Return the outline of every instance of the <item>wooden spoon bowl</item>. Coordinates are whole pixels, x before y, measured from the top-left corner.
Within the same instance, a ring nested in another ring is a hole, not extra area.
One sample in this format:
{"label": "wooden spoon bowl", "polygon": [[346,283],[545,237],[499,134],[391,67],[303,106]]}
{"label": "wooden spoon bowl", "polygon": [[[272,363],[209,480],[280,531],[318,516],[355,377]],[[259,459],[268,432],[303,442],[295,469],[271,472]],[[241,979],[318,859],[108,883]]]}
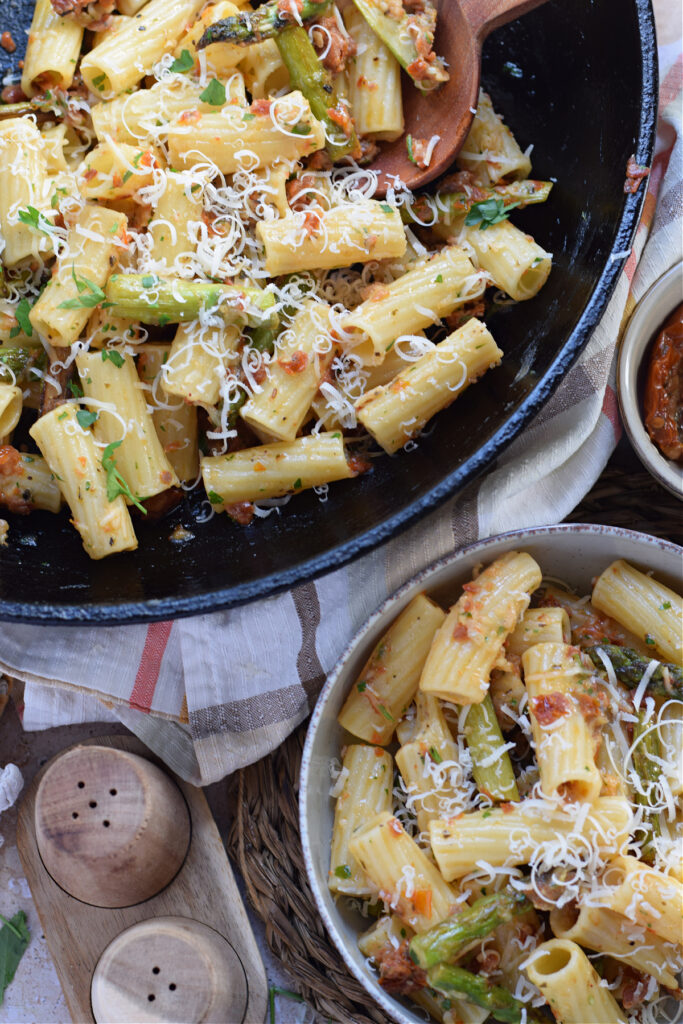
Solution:
{"label": "wooden spoon bowl", "polygon": [[[466,138],[476,109],[479,89],[482,45],[490,32],[543,4],[548,0],[436,0],[438,13],[434,51],[445,59],[449,67],[450,80],[437,90],[423,95],[404,75],[403,82],[403,101],[406,133],[394,142],[384,145],[371,167],[378,175],[377,195],[382,196],[398,177],[411,191],[425,185],[447,170]],[[407,133],[418,139],[430,140],[435,135],[440,136],[428,167],[423,169],[409,160],[406,143]]]}

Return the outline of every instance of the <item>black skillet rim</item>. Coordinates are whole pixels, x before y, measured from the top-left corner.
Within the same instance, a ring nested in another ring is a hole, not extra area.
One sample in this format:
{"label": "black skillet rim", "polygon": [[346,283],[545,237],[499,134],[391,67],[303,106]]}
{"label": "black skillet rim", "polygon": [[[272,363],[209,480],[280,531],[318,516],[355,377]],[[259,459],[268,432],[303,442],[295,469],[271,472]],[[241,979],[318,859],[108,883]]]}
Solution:
{"label": "black skillet rim", "polygon": [[[640,188],[637,194],[627,196],[612,247],[599,280],[581,317],[557,357],[522,404],[468,462],[452,472],[424,495],[380,524],[357,537],[288,570],[271,574],[258,580],[230,586],[191,596],[102,604],[86,603],[56,607],[52,604],[0,600],[0,621],[53,625],[124,625],[180,618],[220,611],[262,598],[273,596],[298,584],[308,582],[344,565],[388,540],[461,491],[495,461],[540,410],[559,385],[563,376],[581,354],[606,307],[622,271],[626,257],[610,258],[615,254],[630,250],[645,198],[645,188]],[[659,81],[654,13],[651,0],[635,0],[642,55],[640,120],[635,157],[638,163],[651,164],[656,132]]]}

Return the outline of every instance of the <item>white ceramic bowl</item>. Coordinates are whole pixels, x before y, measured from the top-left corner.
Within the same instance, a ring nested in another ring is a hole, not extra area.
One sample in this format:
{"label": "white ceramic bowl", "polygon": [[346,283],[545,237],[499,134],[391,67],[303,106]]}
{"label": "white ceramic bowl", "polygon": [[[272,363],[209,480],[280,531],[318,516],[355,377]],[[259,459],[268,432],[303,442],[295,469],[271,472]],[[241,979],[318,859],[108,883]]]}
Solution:
{"label": "white ceramic bowl", "polygon": [[643,417],[641,366],[649,352],[650,346],[661,325],[683,300],[683,263],[679,263],[666,272],[647,292],[640,301],[631,317],[620,347],[617,376],[618,396],[623,421],[630,440],[640,460],[656,480],[683,501],[683,465],[668,459],[662,454],[651,440],[644,426]]}
{"label": "white ceramic bowl", "polygon": [[309,881],[323,922],[351,973],[358,979],[390,1018],[400,1024],[424,1024],[424,1018],[402,1001],[391,997],[380,987],[357,947],[357,936],[370,923],[334,900],[327,886],[334,805],[331,795],[330,760],[339,757],[340,748],[350,737],[338,724],[336,718],[351,686],[380,636],[417,592],[425,591],[446,607],[458,598],[462,584],[470,579],[476,564],[487,564],[510,549],[529,551],[539,563],[545,575],[558,576],[582,594],[590,592],[592,579],[617,558],[623,558],[642,570],[653,570],[656,577],[674,588],[679,588],[683,549],[669,542],[640,533],[607,526],[568,524],[508,533],[465,547],[419,574],[383,603],[352,639],[328,679],[312,715],[302,759],[300,790],[300,824],[303,850]]}

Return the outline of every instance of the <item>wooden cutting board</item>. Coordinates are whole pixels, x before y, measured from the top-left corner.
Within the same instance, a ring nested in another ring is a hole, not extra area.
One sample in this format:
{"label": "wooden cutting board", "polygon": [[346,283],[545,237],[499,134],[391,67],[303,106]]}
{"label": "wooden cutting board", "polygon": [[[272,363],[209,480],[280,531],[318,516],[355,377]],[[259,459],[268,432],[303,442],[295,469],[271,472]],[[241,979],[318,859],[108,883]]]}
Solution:
{"label": "wooden cutting board", "polygon": [[[95,969],[107,947],[127,929],[142,922],[158,918],[188,919],[217,933],[215,946],[229,954],[226,973],[234,972],[236,1016],[224,1024],[261,1024],[265,1018],[268,996],[264,967],[220,836],[203,792],[173,775],[136,737],[123,736],[97,737],[72,747],[102,746],[141,756],[163,770],[177,785],[189,810],[191,835],[187,856],[173,879],[157,895],[135,905],[111,908],[93,906],[69,895],[49,874],[40,855],[36,833],[36,798],[42,777],[64,752],[43,766],[27,789],[18,812],[17,839],[19,854],[73,1021],[95,1024],[91,1002],[91,985]],[[141,962],[139,983],[146,989],[164,981],[155,963],[153,977],[148,979],[149,965]],[[172,981],[174,998],[182,999],[183,986]],[[150,999],[150,1012],[162,1007]],[[230,949],[217,940],[220,936]],[[190,924],[183,931],[192,932]]]}

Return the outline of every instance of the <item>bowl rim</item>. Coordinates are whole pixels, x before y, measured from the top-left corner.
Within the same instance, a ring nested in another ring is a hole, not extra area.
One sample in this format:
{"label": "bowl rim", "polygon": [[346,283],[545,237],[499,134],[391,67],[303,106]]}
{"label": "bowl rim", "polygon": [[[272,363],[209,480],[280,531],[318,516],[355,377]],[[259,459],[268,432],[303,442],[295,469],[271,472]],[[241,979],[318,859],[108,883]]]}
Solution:
{"label": "bowl rim", "polygon": [[[628,324],[618,353],[617,388],[620,409],[626,432],[640,461],[657,482],[683,501],[683,466],[666,458],[651,440],[644,424],[638,392],[638,378],[641,367],[650,349],[651,343],[666,318],[683,300],[683,259],[669,268],[646,292],[635,307]],[[667,309],[667,313],[658,312],[658,307]]]}
{"label": "bowl rim", "polygon": [[[642,186],[636,193],[625,196],[612,243],[601,273],[581,316],[549,367],[527,396],[486,443],[461,466],[452,471],[419,498],[359,535],[288,569],[271,573],[257,579],[186,596],[56,605],[39,601],[23,602],[0,598],[0,621],[73,626],[105,624],[120,625],[158,621],[216,612],[280,593],[296,584],[307,582],[343,565],[379,546],[461,491],[484,472],[509,446],[555,391],[566,373],[579,357],[606,308],[627,259],[645,200],[646,189]],[[634,156],[638,163],[650,165],[654,149],[658,103],[658,68],[654,13],[651,0],[632,0],[636,15],[641,57],[639,72],[641,97],[638,126],[633,139]]]}
{"label": "bowl rim", "polygon": [[575,534],[608,535],[634,540],[646,547],[656,547],[679,558],[683,557],[683,548],[663,538],[620,527],[603,524],[563,523],[504,532],[472,542],[441,558],[416,574],[384,600],[360,627],[345,647],[331,671],[318,697],[308,725],[299,774],[299,825],[303,856],[308,882],[318,911],[328,934],[341,956],[347,968],[379,1006],[398,1024],[412,1024],[401,1012],[401,1004],[384,994],[373,976],[359,968],[349,954],[345,943],[325,905],[315,871],[307,810],[307,797],[313,747],[317,731],[326,705],[338,683],[347,661],[373,630],[377,623],[391,606],[399,604],[403,596],[418,584],[428,588],[430,579],[443,569],[459,562],[471,555],[485,554],[488,549],[502,541],[521,546],[529,539]]}

